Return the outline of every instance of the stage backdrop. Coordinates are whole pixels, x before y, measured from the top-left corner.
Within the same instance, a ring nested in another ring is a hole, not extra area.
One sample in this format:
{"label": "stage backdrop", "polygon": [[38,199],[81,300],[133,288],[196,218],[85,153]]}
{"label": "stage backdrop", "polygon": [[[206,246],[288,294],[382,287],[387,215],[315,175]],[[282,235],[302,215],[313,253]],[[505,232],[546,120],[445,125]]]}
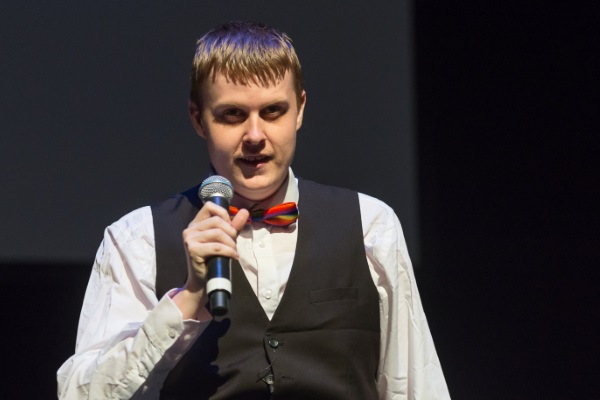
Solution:
{"label": "stage backdrop", "polygon": [[82,262],[91,264],[104,228],[127,212],[197,184],[205,177],[208,161],[202,140],[195,135],[187,115],[189,73],[196,39],[211,27],[228,20],[245,19],[270,23],[291,35],[303,64],[308,101],[294,166],[297,176],[358,190],[382,199],[396,210],[403,224],[413,260],[418,261],[418,240],[415,155],[412,91],[410,5],[407,1],[348,1],[344,2],[306,1],[300,3],[229,1],[178,1],[175,6],[154,0],[142,2],[23,1],[4,4],[0,16],[0,43],[2,58],[0,79],[1,125],[0,159],[2,164],[0,205],[4,211],[0,236],[0,262]]}

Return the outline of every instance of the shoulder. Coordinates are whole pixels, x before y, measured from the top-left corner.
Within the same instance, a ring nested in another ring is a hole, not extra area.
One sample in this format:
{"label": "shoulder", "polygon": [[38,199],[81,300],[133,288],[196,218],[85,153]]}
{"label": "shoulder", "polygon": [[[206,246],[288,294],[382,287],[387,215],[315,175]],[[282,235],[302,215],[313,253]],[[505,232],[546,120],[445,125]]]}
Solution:
{"label": "shoulder", "polygon": [[124,215],[111,225],[119,226],[125,228],[137,228],[143,225],[149,221],[151,222],[151,213],[150,206],[145,206],[135,209]]}
{"label": "shoulder", "polygon": [[358,193],[363,229],[366,237],[369,232],[377,231],[388,234],[392,233],[399,234],[395,231],[401,230],[397,215],[393,209],[384,202],[374,197],[362,193]]}
{"label": "shoulder", "polygon": [[392,208],[382,201],[373,197],[359,193],[359,198],[363,228],[365,251],[373,269],[372,273],[376,275],[391,288],[405,288],[400,291],[408,300],[412,295],[411,283],[414,279],[413,270],[401,224],[396,214]]}
{"label": "shoulder", "polygon": [[153,240],[153,223],[152,214],[150,206],[144,206],[128,213],[107,227],[107,231],[113,239],[123,242],[145,238]]}
{"label": "shoulder", "polygon": [[133,276],[135,281],[144,282],[153,282],[154,268],[154,253],[155,245],[151,211],[149,206],[139,208],[128,213],[110,225],[105,229],[104,236],[96,254],[94,268],[106,282],[118,282],[125,284],[132,281]]}
{"label": "shoulder", "polygon": [[377,219],[382,218],[387,219],[391,217],[396,217],[394,210],[388,205],[384,202],[376,198],[366,194],[358,192],[358,196],[359,202],[361,209],[361,214],[368,216],[368,217]]}
{"label": "shoulder", "polygon": [[363,224],[363,232],[373,226],[390,225],[394,226],[397,217],[393,209],[384,202],[372,196],[349,189],[330,185],[323,184],[300,178],[298,184],[301,193],[307,193],[305,191],[318,192],[321,196],[335,201],[342,196],[357,197],[360,209],[361,217]]}

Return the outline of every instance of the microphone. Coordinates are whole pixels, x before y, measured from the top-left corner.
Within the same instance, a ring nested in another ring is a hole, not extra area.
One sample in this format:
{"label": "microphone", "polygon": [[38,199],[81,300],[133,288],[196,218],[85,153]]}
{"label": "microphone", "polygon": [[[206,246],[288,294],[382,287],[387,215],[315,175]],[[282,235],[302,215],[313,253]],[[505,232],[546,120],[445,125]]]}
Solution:
{"label": "microphone", "polygon": [[[210,309],[212,314],[216,316],[222,316],[228,313],[229,301],[232,292],[231,277],[231,259],[223,256],[214,256],[207,260],[208,279],[207,282],[207,291],[210,303]],[[217,175],[213,175],[204,180],[199,189],[199,196],[204,203],[208,202],[212,202],[229,211],[229,203],[233,196],[233,188],[230,182],[225,178]]]}

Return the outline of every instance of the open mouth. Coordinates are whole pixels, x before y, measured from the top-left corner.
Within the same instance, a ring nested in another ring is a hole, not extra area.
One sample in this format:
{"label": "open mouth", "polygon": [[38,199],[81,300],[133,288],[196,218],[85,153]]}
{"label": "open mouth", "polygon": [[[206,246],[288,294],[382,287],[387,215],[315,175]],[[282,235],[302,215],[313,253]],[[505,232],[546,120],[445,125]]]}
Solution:
{"label": "open mouth", "polygon": [[247,155],[249,156],[243,156],[238,159],[242,164],[253,167],[255,168],[265,164],[271,159],[271,157],[264,155],[257,155],[253,156]]}

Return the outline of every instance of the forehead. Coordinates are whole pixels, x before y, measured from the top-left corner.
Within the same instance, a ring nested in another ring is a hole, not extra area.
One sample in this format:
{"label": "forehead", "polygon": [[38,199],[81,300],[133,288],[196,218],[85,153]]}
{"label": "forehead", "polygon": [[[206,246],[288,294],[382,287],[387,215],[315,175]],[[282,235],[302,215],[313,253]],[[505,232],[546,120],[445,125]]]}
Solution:
{"label": "forehead", "polygon": [[232,104],[252,106],[255,105],[259,106],[265,104],[280,101],[286,101],[295,104],[295,95],[293,78],[292,74],[288,70],[283,78],[276,81],[263,84],[259,82],[237,83],[227,78],[224,74],[219,74],[213,79],[208,79],[203,86],[201,93],[204,106],[211,107],[222,104]]}

